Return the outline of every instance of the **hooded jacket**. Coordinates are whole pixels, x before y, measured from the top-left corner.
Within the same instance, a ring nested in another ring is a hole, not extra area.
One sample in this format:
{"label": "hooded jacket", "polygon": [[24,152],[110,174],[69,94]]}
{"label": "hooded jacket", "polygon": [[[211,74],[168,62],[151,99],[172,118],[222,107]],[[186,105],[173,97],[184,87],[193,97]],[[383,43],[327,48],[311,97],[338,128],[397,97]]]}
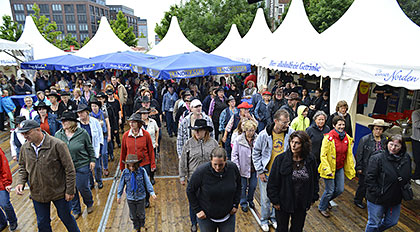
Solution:
{"label": "hooded jacket", "polygon": [[[246,138],[246,137],[245,133],[241,133],[232,143],[233,145],[232,149],[231,158],[232,162],[236,164],[238,166],[240,173],[241,176],[246,178],[250,178],[251,176],[252,158],[252,150]],[[253,142],[255,145],[255,141],[256,135],[254,135]]]}
{"label": "hooded jacket", "polygon": [[294,121],[291,122],[291,128],[292,128],[296,131],[304,131],[309,127],[310,123],[310,121],[308,117],[305,117],[302,115],[304,111],[308,108],[306,105],[300,105],[298,108],[297,113],[298,111],[298,116],[292,120]]}
{"label": "hooded jacket", "polygon": [[[268,174],[268,170],[266,167],[269,162],[271,158],[273,146],[273,139],[272,135],[273,129],[275,124],[273,123],[265,128],[265,130],[261,131],[257,137],[254,146],[252,154],[252,159],[256,170],[258,175],[264,173]],[[291,134],[295,131],[289,127],[285,133],[284,140],[284,150],[287,150],[289,146],[289,138]]]}

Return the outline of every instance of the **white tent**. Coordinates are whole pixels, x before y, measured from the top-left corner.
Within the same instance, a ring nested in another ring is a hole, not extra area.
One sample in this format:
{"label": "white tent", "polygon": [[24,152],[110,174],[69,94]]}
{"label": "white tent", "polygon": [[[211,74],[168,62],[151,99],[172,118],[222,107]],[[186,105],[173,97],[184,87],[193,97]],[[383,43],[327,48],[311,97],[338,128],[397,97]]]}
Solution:
{"label": "white tent", "polygon": [[227,57],[228,57],[233,53],[230,51],[236,51],[238,48],[235,47],[240,46],[241,37],[237,28],[236,24],[232,24],[231,28],[227,36],[224,40],[215,50],[211,52],[212,54]]}
{"label": "white tent", "polygon": [[47,41],[41,34],[35,24],[31,16],[27,16],[25,21],[24,30],[21,36],[18,41],[18,43],[25,43],[30,45],[33,49],[33,59],[41,59],[58,56],[66,54],[65,52],[56,47],[52,44]]}
{"label": "white tent", "polygon": [[243,62],[250,63],[254,65],[258,64],[261,59],[265,56],[265,50],[261,48],[267,40],[271,40],[272,34],[271,30],[268,27],[264,14],[263,9],[259,8],[254,19],[253,23],[251,27],[247,33],[242,39],[238,46],[235,47],[236,51],[232,51],[230,55],[226,54],[222,55],[225,56],[230,57],[235,60]]}
{"label": "white tent", "polygon": [[151,55],[162,56],[168,56],[182,53],[186,52],[199,51],[203,52],[203,51],[190,42],[184,35],[180,28],[178,21],[176,16],[172,16],[171,23],[167,32],[164,38],[160,41],[158,45],[155,46],[147,53]]}
{"label": "white tent", "polygon": [[30,50],[31,48],[28,44],[11,41],[3,39],[0,39],[0,51],[17,51]]}
{"label": "white tent", "polygon": [[410,89],[420,89],[420,66],[419,61],[420,48],[419,44],[420,38],[420,28],[415,24],[404,14],[396,0],[355,0],[343,17],[323,33],[321,35],[323,45],[320,47],[329,47],[328,51],[328,55],[342,61],[344,66],[340,80],[332,80],[331,85],[331,89],[341,89],[346,91],[332,91],[330,106],[334,106],[337,100],[346,99],[350,104],[354,98],[359,80],[363,80],[367,82],[372,82],[381,85],[387,84],[396,87],[404,87]]}
{"label": "white tent", "polygon": [[120,51],[129,51],[132,49],[118,38],[113,31],[106,17],[102,16],[99,27],[96,33],[88,43],[75,53],[75,55],[87,58],[105,54],[112,53]]}
{"label": "white tent", "polygon": [[31,48],[28,44],[20,43],[12,41],[1,39],[0,40],[0,66],[16,66],[17,64],[16,58],[21,59],[19,60],[24,60],[23,53],[25,51],[30,53],[31,49]]}
{"label": "white tent", "polygon": [[[320,35],[313,27],[308,18],[302,0],[293,0],[290,6],[287,14],[284,20],[277,30],[273,34],[272,40],[267,42],[264,48],[266,55],[259,63],[260,66],[271,69],[282,71],[286,71],[321,76],[330,76],[338,78],[341,74],[342,64],[324,55],[324,53],[319,51],[318,47],[320,42]],[[331,64],[337,64],[332,67]]]}

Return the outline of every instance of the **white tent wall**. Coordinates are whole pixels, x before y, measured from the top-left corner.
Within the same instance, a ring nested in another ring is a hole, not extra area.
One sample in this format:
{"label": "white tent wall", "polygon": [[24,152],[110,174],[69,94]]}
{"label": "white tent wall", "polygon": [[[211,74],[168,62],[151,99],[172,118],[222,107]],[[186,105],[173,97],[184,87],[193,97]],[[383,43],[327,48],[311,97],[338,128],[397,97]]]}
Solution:
{"label": "white tent wall", "polygon": [[260,91],[261,90],[263,85],[267,85],[268,83],[268,69],[264,68],[260,66],[257,69],[257,83],[258,91]]}
{"label": "white tent wall", "polygon": [[113,31],[106,17],[102,16],[99,27],[96,33],[88,43],[75,53],[75,55],[86,58],[112,53],[120,51],[129,51],[132,49],[127,45],[122,41],[121,41]]}
{"label": "white tent wall", "polygon": [[242,39],[237,28],[236,24],[232,24],[231,28],[227,36],[224,40],[215,50],[210,53],[212,54],[227,57],[232,59],[232,54],[236,53],[234,51],[238,50],[240,48],[240,44]]}
{"label": "white tent wall", "polygon": [[199,51],[204,52],[189,41],[185,36],[180,28],[178,20],[176,16],[172,16],[171,23],[165,37],[161,40],[159,44],[154,46],[148,53],[149,54],[159,56],[168,56],[182,53],[187,52]]}

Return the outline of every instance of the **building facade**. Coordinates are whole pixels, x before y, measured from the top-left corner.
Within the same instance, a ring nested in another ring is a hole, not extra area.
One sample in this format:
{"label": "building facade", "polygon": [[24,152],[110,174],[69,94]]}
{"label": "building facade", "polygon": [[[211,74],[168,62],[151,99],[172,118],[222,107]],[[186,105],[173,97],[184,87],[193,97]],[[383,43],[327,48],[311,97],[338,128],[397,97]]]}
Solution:
{"label": "building facade", "polygon": [[282,15],[285,11],[286,6],[290,3],[290,0],[266,0],[265,2],[266,6],[269,10],[269,17],[272,19],[276,21],[280,21],[282,16]]}
{"label": "building facade", "polygon": [[138,45],[142,47],[148,48],[148,32],[147,19],[141,19],[139,16],[137,20],[138,24],[137,26],[138,28]]}
{"label": "building facade", "polygon": [[134,10],[133,9],[123,5],[106,5],[109,7],[110,13],[110,19],[112,20],[116,20],[118,12],[121,11],[127,19],[127,22],[129,27],[131,26],[133,27],[133,31],[137,38],[139,37],[138,22],[138,16],[137,18],[134,14]]}

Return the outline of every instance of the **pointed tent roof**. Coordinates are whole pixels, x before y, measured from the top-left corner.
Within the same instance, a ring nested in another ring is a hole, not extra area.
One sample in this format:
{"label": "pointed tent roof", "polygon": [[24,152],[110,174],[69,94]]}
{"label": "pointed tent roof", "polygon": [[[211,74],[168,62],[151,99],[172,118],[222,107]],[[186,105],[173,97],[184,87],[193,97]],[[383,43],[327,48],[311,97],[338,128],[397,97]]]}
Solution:
{"label": "pointed tent roof", "polygon": [[199,51],[203,52],[201,49],[197,47],[188,40],[183,33],[179,25],[178,20],[176,16],[172,16],[171,23],[169,28],[165,36],[160,43],[151,49],[148,54],[159,56],[167,56],[187,52]]}
{"label": "pointed tent roof", "polygon": [[15,42],[13,41],[2,39],[0,37],[0,51],[9,51],[26,50],[30,50],[31,48],[28,44]]}
{"label": "pointed tent roof", "polygon": [[318,58],[323,54],[316,48],[320,42],[320,34],[314,29],[307,16],[304,5],[302,0],[293,0],[290,5],[287,15],[282,23],[273,34],[272,40],[266,44],[262,50],[265,52],[266,56],[259,64],[263,67],[277,70],[294,72],[308,74],[323,75],[321,76],[334,75],[339,77],[341,68],[334,70],[328,69],[328,65]]}
{"label": "pointed tent roof", "polygon": [[42,59],[57,56],[64,55],[65,52],[56,47],[45,39],[41,34],[35,24],[31,16],[26,16],[26,19],[23,32],[21,36],[17,42],[20,43],[25,43],[30,45],[33,49],[33,53],[34,59]]}
{"label": "pointed tent roof", "polygon": [[[382,85],[386,84],[397,87],[404,87],[410,89],[420,89],[420,64],[418,63],[420,51],[418,44],[420,40],[420,28],[407,17],[402,10],[396,0],[355,0],[343,17],[323,33],[320,35],[323,43],[322,48],[329,48],[327,51],[329,56],[333,55],[338,59],[342,60],[344,65],[342,79],[365,80],[363,81],[372,82]],[[335,56],[334,51],[338,51]]]}
{"label": "pointed tent roof", "polygon": [[106,17],[102,16],[99,27],[96,33],[89,42],[78,51],[75,55],[86,58],[92,57],[105,54],[117,52],[128,51],[132,49],[118,38],[113,31]]}
{"label": "pointed tent roof", "polygon": [[227,57],[233,54],[231,53],[237,49],[236,47],[240,45],[240,42],[242,38],[240,35],[238,30],[236,24],[232,24],[231,28],[227,36],[224,40],[215,50],[211,52],[213,54]]}
{"label": "pointed tent roof", "polygon": [[272,37],[272,33],[268,26],[265,18],[263,9],[259,8],[254,19],[253,23],[251,27],[247,33],[242,39],[239,47],[233,55],[232,59],[237,60],[243,62],[250,63],[254,65],[258,63],[264,55],[265,50],[264,52],[261,48],[262,41],[268,39]]}

